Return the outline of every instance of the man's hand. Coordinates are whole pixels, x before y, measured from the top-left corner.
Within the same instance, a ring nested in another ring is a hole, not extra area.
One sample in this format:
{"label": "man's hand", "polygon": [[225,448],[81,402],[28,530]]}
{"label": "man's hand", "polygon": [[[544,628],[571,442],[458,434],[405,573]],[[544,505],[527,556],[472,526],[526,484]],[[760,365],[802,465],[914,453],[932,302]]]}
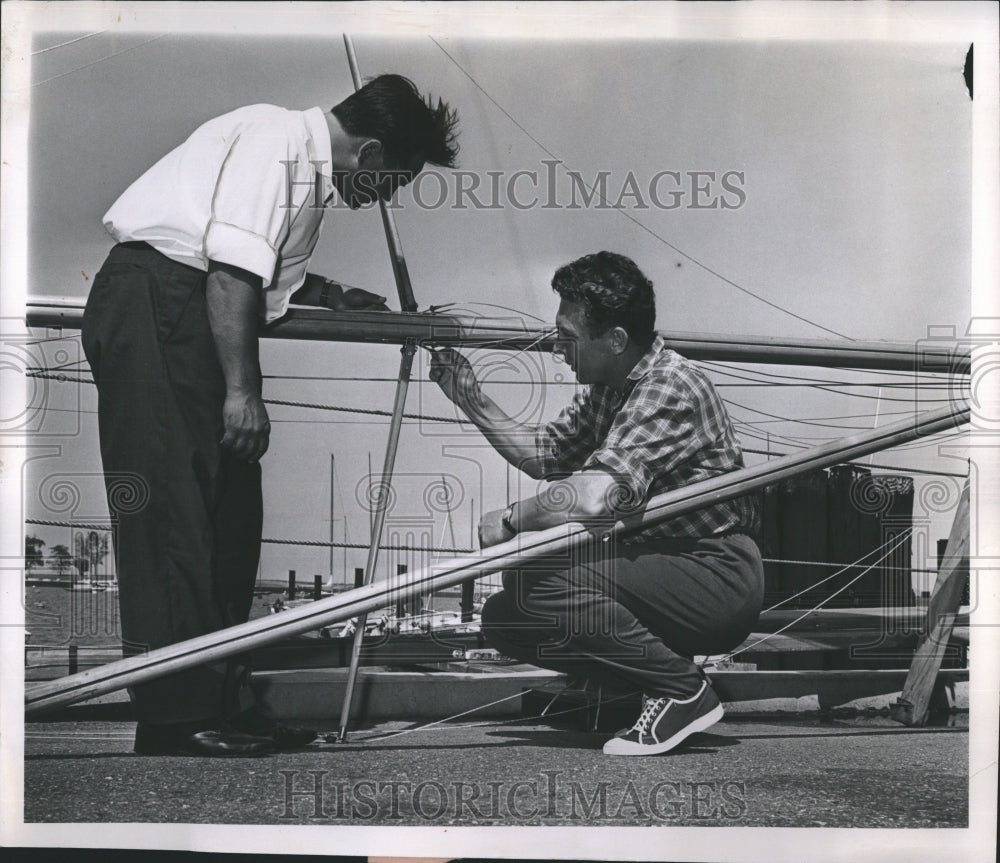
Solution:
{"label": "man's hand", "polygon": [[362,310],[389,311],[386,301],[386,297],[375,294],[360,288],[351,288],[346,290],[341,289],[341,294],[338,299],[335,289],[331,291],[330,300],[330,307],[336,310]]}
{"label": "man's hand", "polygon": [[430,379],[438,384],[448,399],[468,412],[469,406],[481,401],[479,385],[471,365],[463,355],[450,348],[431,350],[431,368],[429,372]]}
{"label": "man's hand", "polygon": [[502,520],[505,510],[501,509],[484,514],[481,519],[478,530],[480,547],[484,549],[512,539],[516,534],[508,529],[503,525]]}
{"label": "man's hand", "polygon": [[292,294],[290,302],[331,309],[337,311],[356,311],[360,310],[389,311],[385,297],[360,288],[346,287],[334,281],[312,273],[308,273],[301,287]]}
{"label": "man's hand", "polygon": [[261,395],[261,374],[259,365],[257,328],[261,291],[260,277],[234,266],[210,261],[206,283],[206,296],[209,322],[226,385],[226,396],[223,406],[223,437],[219,444],[239,458],[256,462],[268,448],[270,426]]}
{"label": "man's hand", "polygon": [[258,461],[268,449],[269,443],[270,424],[265,406],[260,396],[252,393],[236,391],[227,393],[223,408],[224,435],[220,446],[229,450],[236,456],[252,463]]}

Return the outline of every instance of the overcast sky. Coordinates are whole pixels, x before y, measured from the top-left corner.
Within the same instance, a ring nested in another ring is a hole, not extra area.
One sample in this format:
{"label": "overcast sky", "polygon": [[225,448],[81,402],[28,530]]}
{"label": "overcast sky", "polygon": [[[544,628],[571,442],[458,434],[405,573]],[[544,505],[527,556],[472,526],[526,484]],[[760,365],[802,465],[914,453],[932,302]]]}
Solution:
{"label": "overcast sky", "polygon": [[[453,104],[461,117],[461,177],[445,171],[399,193],[396,219],[419,307],[455,302],[470,312],[552,320],[557,304],[548,284],[555,267],[588,252],[611,248],[635,259],[656,285],[659,327],[672,330],[808,338],[919,340],[934,326],[964,332],[970,319],[971,102],[962,74],[968,44],[959,40],[891,42],[676,38],[540,40],[451,36],[381,37],[368,30],[354,40],[363,75],[398,71]],[[35,34],[31,63],[28,294],[83,298],[111,243],[100,217],[128,184],[205,120],[241,105],[264,101],[292,108],[329,107],[352,91],[340,29],[333,20],[324,35],[194,34],[163,28],[131,32],[82,27]],[[274,406],[271,449],[265,459],[265,537],[324,539],[329,532],[329,459],[337,458],[336,517],[346,517],[350,540],[364,542],[368,516],[362,507],[370,452],[376,473],[382,462],[388,420]],[[457,498],[456,540],[470,544],[470,513],[505,505],[507,471],[476,433],[438,424],[406,424],[397,461],[398,494],[389,529],[443,534],[445,517],[427,504],[425,492],[443,473]],[[850,396],[797,388],[755,387],[713,371],[754,447],[816,442],[897,418],[913,405],[911,391],[854,387]],[[397,348],[264,340],[265,398],[390,409],[400,354]],[[37,440],[57,447],[31,470],[26,487],[26,518],[70,516],[51,494],[67,474],[82,492],[72,518],[103,515],[93,386],[48,381],[35,394],[46,406]],[[328,214],[311,270],[386,294],[398,309],[379,214],[336,210]],[[555,384],[544,390],[500,383],[490,391],[500,402],[537,420],[553,416],[572,394],[558,365],[527,354],[513,360],[507,379],[543,378]],[[261,570],[270,578],[292,567],[307,575],[326,571],[327,551],[265,544]],[[880,456],[884,462],[962,471],[964,464],[926,447]],[[896,376],[757,366],[756,371],[857,382],[895,381]],[[432,384],[414,384],[407,407],[413,413],[454,414]],[[568,205],[581,193],[568,171],[588,185],[604,180],[610,207]],[[49,367],[81,359],[78,338],[42,346]],[[489,206],[456,208],[456,188],[479,181],[477,197]],[[295,375],[363,378],[359,381],[288,379]],[[58,529],[38,529],[50,543],[64,541]],[[934,536],[947,534],[949,519],[936,517]],[[789,416],[814,419],[818,425],[774,421]],[[419,355],[414,377],[427,379]]]}

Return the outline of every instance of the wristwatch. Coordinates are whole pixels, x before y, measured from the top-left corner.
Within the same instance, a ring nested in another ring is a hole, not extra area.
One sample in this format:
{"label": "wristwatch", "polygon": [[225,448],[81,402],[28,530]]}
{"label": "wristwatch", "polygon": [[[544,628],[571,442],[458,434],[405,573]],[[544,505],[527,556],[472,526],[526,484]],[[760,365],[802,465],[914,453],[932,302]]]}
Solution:
{"label": "wristwatch", "polygon": [[506,507],[502,516],[501,521],[504,528],[516,535],[518,532],[512,523],[512,518],[513,518],[515,502],[513,502]]}

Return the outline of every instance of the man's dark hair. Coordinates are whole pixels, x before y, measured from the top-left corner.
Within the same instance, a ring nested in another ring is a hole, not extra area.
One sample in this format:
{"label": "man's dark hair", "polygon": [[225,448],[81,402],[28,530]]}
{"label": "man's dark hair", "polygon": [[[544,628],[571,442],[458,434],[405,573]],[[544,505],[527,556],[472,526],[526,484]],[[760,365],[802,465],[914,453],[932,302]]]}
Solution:
{"label": "man's dark hair", "polygon": [[596,337],[617,326],[622,327],[633,341],[642,347],[649,347],[655,336],[655,299],[652,283],[630,258],[612,252],[603,251],[584,256],[559,268],[552,278],[552,288],[562,299],[582,304],[590,334]]}
{"label": "man's dark hair", "polygon": [[400,165],[405,164],[413,156],[419,156],[426,162],[445,167],[454,167],[458,151],[457,136],[457,113],[439,98],[436,105],[430,94],[424,99],[412,81],[397,74],[384,74],[370,80],[360,89],[332,108],[332,112],[347,133],[354,136],[374,138],[381,142],[387,158]]}

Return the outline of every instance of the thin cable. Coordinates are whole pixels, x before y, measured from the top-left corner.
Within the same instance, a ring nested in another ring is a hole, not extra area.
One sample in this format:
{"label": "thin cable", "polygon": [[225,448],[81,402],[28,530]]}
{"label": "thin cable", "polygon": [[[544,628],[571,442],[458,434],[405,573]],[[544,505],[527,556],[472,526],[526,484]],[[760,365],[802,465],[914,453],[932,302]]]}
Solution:
{"label": "thin cable", "polygon": [[[872,400],[878,400],[878,396],[861,393],[844,392],[839,390],[835,386],[843,382],[829,381],[811,382],[807,379],[796,378],[796,376],[772,375],[763,372],[759,373],[757,378],[749,377],[735,373],[723,368],[719,368],[717,364],[711,361],[703,361],[701,365],[710,366],[715,372],[746,381],[760,382],[760,376],[785,378],[790,379],[798,379],[807,381],[800,386],[806,386],[846,397],[861,398]],[[913,404],[917,398],[905,398],[901,399],[882,396],[881,401],[893,401]],[[921,396],[921,402],[943,402],[951,400],[946,398],[930,399]]]}
{"label": "thin cable", "polygon": [[[447,730],[463,728],[491,727],[516,724],[551,718],[589,709],[591,705],[587,702],[579,705],[543,715],[537,714],[526,717],[522,716],[506,720],[496,720],[472,725],[450,726]],[[409,729],[378,737],[365,738],[360,742],[381,742],[390,738],[428,729],[470,713],[510,700],[515,697],[521,697],[524,693],[519,692],[494,702],[487,703],[447,718]],[[634,698],[638,695],[638,691],[615,696],[604,700],[603,704],[608,704]],[[568,685],[557,697],[563,696],[566,691],[570,691]]]}
{"label": "thin cable", "polygon": [[[844,565],[835,572],[825,577],[816,583],[805,588],[794,595],[784,598],[774,605],[760,612],[763,614],[772,611],[831,580],[852,568],[864,568],[863,574],[869,571],[872,567],[864,567],[860,562],[879,552],[889,544],[890,540],[887,541],[871,551],[864,554],[853,563]],[[801,561],[779,561],[769,560],[768,562],[790,563],[801,564]]]}
{"label": "thin cable", "polygon": [[424,730],[478,711],[490,707],[503,703],[522,696],[522,692],[516,692],[511,695],[483,704],[442,719],[436,720],[414,728],[407,729],[387,735],[374,738],[365,738],[363,742],[382,742],[389,739]]}
{"label": "thin cable", "polygon": [[[545,319],[533,314],[517,309],[503,305],[488,302],[465,300],[460,302],[445,304],[445,306],[433,307],[439,310],[446,307],[450,309],[456,308],[462,311],[467,311],[466,306],[480,306],[494,308],[507,311],[518,317],[525,317],[530,318],[541,323],[548,323]],[[469,311],[475,317],[486,317],[477,315]]]}
{"label": "thin cable", "polygon": [[52,342],[70,340],[68,339],[79,338],[81,334],[79,331],[71,334],[45,338],[36,340],[29,342],[18,343],[18,346],[23,347],[29,347]]}
{"label": "thin cable", "polygon": [[[881,558],[857,575],[836,591],[827,596],[816,605],[789,623],[746,647],[742,647],[724,656],[720,659],[713,659],[713,662],[724,662],[739,654],[747,652],[790,628],[823,606],[863,577],[866,573],[877,566],[891,555],[905,540],[909,539],[913,529],[908,529],[902,533],[899,542]],[[708,663],[707,658],[703,665]]]}
{"label": "thin cable", "polygon": [[130,52],[163,38],[171,34],[163,33],[142,42],[129,48],[122,50],[62,73],[32,84],[32,87],[36,87],[75,73],[90,67]]}
{"label": "thin cable", "polygon": [[91,33],[51,46],[41,49],[32,52],[31,56],[35,56],[73,44],[98,35],[109,32],[108,30],[104,30]]}
{"label": "thin cable", "polygon": [[[870,426],[860,426],[854,425],[844,426],[821,422],[825,420],[873,419],[880,415],[870,414],[838,415],[827,417],[790,418],[765,412],[725,398],[724,403],[743,409],[762,414],[772,418],[765,420],[754,420],[753,425],[760,425],[778,422],[785,422],[796,423],[848,430],[852,429],[863,430],[870,430]],[[893,412],[882,412],[880,416],[895,416],[910,415],[912,411],[897,411]]]}
{"label": "thin cable", "polygon": [[[857,368],[850,368],[832,367],[832,370],[846,371],[859,374],[877,374],[892,377],[904,377],[911,381],[915,375],[929,376],[933,375],[948,374],[943,372],[896,372],[889,370],[870,369],[861,367]],[[758,369],[744,369],[742,371],[756,375],[760,377],[808,381],[813,379],[798,375],[792,375]],[[704,360],[700,364],[710,366],[722,372],[728,372],[728,365],[739,365],[747,365],[752,363],[732,361],[727,365],[718,361]],[[842,383],[850,383],[846,381],[824,380],[820,382],[835,384]],[[879,383],[872,383],[871,386],[877,386]]]}
{"label": "thin cable", "polygon": [[[850,337],[789,310],[736,283],[679,248],[619,207],[610,205],[600,191],[596,192],[603,202],[628,219],[638,227],[689,261],[727,284],[767,305],[796,319],[840,338],[853,341]],[[565,163],[554,154],[529,132],[480,85],[436,39],[429,37],[432,41],[472,83],[492,103],[516,126],[544,152],[553,159],[565,165]],[[596,185],[589,187],[591,194],[595,194]]]}
{"label": "thin cable", "polygon": [[[343,412],[370,415],[391,417],[393,412],[376,409],[365,409],[331,405],[270,399],[263,399],[264,404]],[[407,419],[419,420],[443,423],[463,423],[467,421],[455,417],[444,417],[427,415],[402,413],[402,416]]]}
{"label": "thin cable", "polygon": [[[954,386],[949,382],[945,381],[937,382],[895,383],[882,381],[869,383],[853,382],[839,382],[838,387],[848,387],[867,388],[880,387],[884,389],[913,389],[917,390],[932,389],[945,389]],[[771,381],[759,381],[747,383],[732,383],[712,382],[716,388],[754,388],[758,387],[791,388],[819,388],[823,385],[813,382],[805,382],[800,383]],[[850,395],[846,392],[841,394]]]}

